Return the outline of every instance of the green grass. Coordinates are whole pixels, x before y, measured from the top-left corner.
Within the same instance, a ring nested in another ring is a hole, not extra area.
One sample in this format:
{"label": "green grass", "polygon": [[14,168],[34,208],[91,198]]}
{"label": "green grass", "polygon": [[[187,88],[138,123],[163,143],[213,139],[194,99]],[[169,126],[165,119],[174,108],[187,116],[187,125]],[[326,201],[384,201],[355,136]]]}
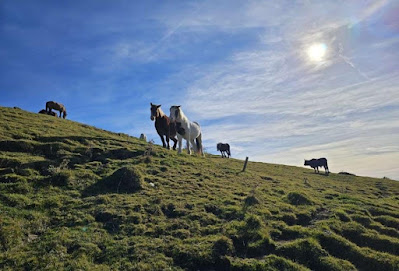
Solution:
{"label": "green grass", "polygon": [[249,162],[246,172],[241,172],[243,161],[210,155],[205,157],[182,155],[142,141],[124,134],[113,133],[71,121],[9,108],[0,108],[0,270],[289,270],[399,270],[399,181],[333,174],[327,176],[316,174],[310,169],[273,164]]}

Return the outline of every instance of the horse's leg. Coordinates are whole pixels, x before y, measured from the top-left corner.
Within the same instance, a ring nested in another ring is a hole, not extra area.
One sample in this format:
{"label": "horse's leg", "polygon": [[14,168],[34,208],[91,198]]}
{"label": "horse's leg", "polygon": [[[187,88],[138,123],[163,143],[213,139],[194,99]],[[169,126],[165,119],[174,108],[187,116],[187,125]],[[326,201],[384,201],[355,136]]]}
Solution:
{"label": "horse's leg", "polygon": [[62,112],[60,110],[59,112],[59,118],[61,118],[61,116]]}
{"label": "horse's leg", "polygon": [[195,141],[194,139],[190,139],[192,140],[190,141],[192,146],[192,148],[195,154],[196,153],[198,152]]}
{"label": "horse's leg", "polygon": [[163,135],[159,134],[160,137],[164,148],[166,148],[165,139],[164,141]]}
{"label": "horse's leg", "polygon": [[190,156],[191,154],[190,141],[188,140],[186,140],[186,144],[187,152]]}
{"label": "horse's leg", "polygon": [[190,136],[190,131],[186,131],[188,132],[186,141],[187,151],[188,154],[191,155],[190,144],[191,139]]}
{"label": "horse's leg", "polygon": [[169,151],[170,147],[169,143],[170,139],[170,136],[169,131],[166,135],[167,148]]}
{"label": "horse's leg", "polygon": [[176,150],[177,141],[179,140],[175,139],[177,138],[171,137],[171,139],[174,143],[173,148],[173,150]]}
{"label": "horse's leg", "polygon": [[180,154],[182,151],[182,137],[180,136],[178,136],[178,153]]}

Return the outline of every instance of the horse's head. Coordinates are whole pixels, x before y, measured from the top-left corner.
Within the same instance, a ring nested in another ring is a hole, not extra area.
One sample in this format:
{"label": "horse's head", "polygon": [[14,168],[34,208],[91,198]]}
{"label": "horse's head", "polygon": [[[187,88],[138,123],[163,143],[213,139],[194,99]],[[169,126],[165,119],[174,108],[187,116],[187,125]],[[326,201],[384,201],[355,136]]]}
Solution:
{"label": "horse's head", "polygon": [[150,117],[152,121],[156,118],[159,117],[160,113],[160,109],[161,105],[155,105],[151,103],[151,109],[150,107],[151,113],[151,117]]}
{"label": "horse's head", "polygon": [[65,109],[63,112],[63,118],[65,119],[67,115],[67,113]]}
{"label": "horse's head", "polygon": [[170,117],[169,117],[172,122],[176,122],[180,116],[181,109],[179,108],[182,106],[178,105],[180,106],[171,106],[170,111]]}

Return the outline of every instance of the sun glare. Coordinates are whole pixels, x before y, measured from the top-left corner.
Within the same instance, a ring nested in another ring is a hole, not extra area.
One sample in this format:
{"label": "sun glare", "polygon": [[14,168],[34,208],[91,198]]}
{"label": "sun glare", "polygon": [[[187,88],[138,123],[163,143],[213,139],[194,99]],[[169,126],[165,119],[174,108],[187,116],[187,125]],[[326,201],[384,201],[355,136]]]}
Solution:
{"label": "sun glare", "polygon": [[307,53],[311,61],[322,61],[324,58],[327,50],[327,46],[323,43],[317,43],[312,45],[308,48]]}

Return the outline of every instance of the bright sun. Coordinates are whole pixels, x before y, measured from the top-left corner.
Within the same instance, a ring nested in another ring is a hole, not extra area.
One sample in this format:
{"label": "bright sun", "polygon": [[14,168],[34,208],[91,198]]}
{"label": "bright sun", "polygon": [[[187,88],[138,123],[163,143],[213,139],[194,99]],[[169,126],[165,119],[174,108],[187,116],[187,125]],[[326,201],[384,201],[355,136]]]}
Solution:
{"label": "bright sun", "polygon": [[311,61],[322,61],[326,53],[327,47],[324,43],[317,43],[312,45],[307,49],[307,53]]}

